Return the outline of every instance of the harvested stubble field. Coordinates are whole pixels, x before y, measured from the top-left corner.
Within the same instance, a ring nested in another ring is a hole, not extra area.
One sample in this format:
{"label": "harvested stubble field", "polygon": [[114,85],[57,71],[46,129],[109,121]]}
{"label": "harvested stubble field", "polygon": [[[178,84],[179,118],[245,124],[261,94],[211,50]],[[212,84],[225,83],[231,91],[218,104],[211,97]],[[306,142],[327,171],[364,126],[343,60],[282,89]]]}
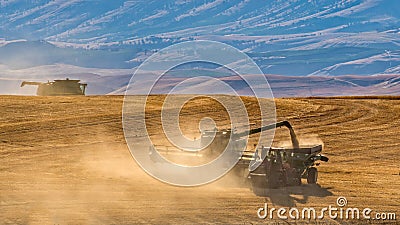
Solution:
{"label": "harvested stubble field", "polygon": [[[347,198],[349,207],[370,208],[377,212],[395,212],[400,218],[400,98],[316,98],[276,99],[278,120],[286,119],[291,122],[301,140],[322,141],[325,147],[324,152],[331,160],[319,167],[319,186],[304,185],[300,188],[275,190],[266,197],[257,197],[246,187],[237,183],[226,177],[214,183],[200,187],[184,188],[167,185],[156,180],[146,174],[131,157],[123,135],[121,116],[123,96],[65,97],[40,97],[0,96],[0,224],[11,224],[188,224],[220,223],[225,224],[270,224],[272,220],[262,220],[257,217],[257,209],[267,202],[270,207],[296,207],[300,209],[307,207],[321,208],[336,205],[336,200],[340,195]],[[152,96],[150,104],[149,118],[157,118],[162,97]],[[325,224],[377,223],[377,221],[337,220],[324,219]],[[185,114],[191,118],[196,114],[198,104],[187,104]],[[316,223],[321,221],[276,221],[282,224],[301,224]],[[245,98],[246,106],[251,110],[256,107],[254,99]],[[216,109],[211,101],[203,103],[202,107]],[[284,138],[280,128],[277,137]],[[158,132],[155,125],[154,135]],[[393,220],[390,224],[400,223]]]}

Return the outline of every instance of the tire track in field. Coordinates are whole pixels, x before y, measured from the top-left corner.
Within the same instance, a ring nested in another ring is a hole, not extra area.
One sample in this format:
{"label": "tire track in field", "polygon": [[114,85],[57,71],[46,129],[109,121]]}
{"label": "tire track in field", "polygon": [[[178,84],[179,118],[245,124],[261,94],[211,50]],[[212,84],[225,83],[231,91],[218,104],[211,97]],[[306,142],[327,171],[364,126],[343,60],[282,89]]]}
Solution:
{"label": "tire track in field", "polygon": [[[272,200],[254,196],[250,190],[234,186],[205,186],[197,188],[178,188],[162,184],[148,177],[132,160],[124,144],[121,122],[122,97],[103,97],[82,98],[46,98],[6,97],[6,101],[0,102],[0,110],[6,108],[3,112],[8,112],[0,120],[10,124],[0,124],[0,178],[7,182],[0,182],[0,220],[18,223],[15,218],[26,218],[26,224],[31,221],[57,223],[53,218],[59,218],[66,223],[160,223],[164,224],[189,223],[260,224],[282,221],[259,221],[255,211],[265,203],[280,205]],[[366,206],[379,211],[389,211],[398,210],[399,195],[399,179],[395,172],[399,161],[400,105],[400,100],[320,99],[277,99],[277,111],[280,119],[289,119],[298,134],[317,134],[325,143],[324,153],[329,154],[331,161],[320,166],[320,185],[335,194],[327,197],[303,196],[297,195],[293,197],[296,207],[324,207],[334,204],[337,196],[346,196],[352,208]],[[162,98],[152,97],[149,120],[156,120]],[[191,118],[199,112],[194,108],[182,117]],[[251,110],[256,107],[253,100],[249,99],[246,104]],[[149,128],[155,133],[159,132],[155,125]],[[350,221],[361,225],[364,221]],[[14,140],[7,144],[1,140]],[[18,127],[21,122],[25,127]],[[52,146],[63,146],[58,149]],[[339,224],[343,221],[334,221]]]}

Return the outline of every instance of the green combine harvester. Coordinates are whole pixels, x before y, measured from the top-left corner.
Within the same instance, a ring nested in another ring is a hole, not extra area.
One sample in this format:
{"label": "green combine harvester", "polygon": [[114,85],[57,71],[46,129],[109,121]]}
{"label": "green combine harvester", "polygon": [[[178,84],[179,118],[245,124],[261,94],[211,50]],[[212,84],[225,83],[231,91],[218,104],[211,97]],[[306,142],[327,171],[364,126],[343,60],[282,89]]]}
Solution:
{"label": "green combine harvester", "polygon": [[81,83],[80,84],[80,80],[71,80],[67,78],[64,80],[55,80],[51,82],[49,81],[44,83],[42,82],[33,82],[23,81],[21,85],[22,88],[26,85],[31,85],[38,86],[37,91],[37,95],[40,96],[58,96],[79,95],[85,95],[87,84]]}

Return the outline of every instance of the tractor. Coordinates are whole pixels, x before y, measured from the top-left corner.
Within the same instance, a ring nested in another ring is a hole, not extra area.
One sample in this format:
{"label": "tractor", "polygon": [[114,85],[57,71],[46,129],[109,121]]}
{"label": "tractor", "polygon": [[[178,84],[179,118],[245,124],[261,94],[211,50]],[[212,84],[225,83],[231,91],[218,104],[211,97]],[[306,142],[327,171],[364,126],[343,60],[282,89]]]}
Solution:
{"label": "tractor", "polygon": [[[207,147],[214,151],[221,152],[222,145],[226,146],[227,141],[231,135],[233,140],[238,143],[245,143],[242,137],[259,133],[263,131],[280,127],[287,127],[289,130],[292,144],[292,148],[280,148],[266,147],[262,146],[254,151],[245,151],[240,157],[239,161],[234,170],[239,171],[248,171],[244,173],[239,172],[238,174],[246,174],[245,178],[251,183],[251,188],[256,195],[262,195],[266,189],[273,189],[290,186],[297,186],[302,184],[301,178],[307,179],[307,184],[313,184],[317,183],[318,175],[318,171],[316,167],[320,165],[319,161],[328,162],[329,158],[321,154],[322,150],[322,145],[304,146],[300,146],[293,128],[288,121],[282,121],[277,123],[249,130],[239,133],[232,132],[231,130],[219,130],[215,132],[215,136],[213,142]],[[211,131],[203,131],[202,138],[207,139],[203,142],[209,141]],[[250,169],[249,165],[254,164],[255,161],[259,167]]]}
{"label": "tractor", "polygon": [[[320,161],[328,162],[328,158],[321,154],[322,150],[322,145],[305,146],[300,146],[293,128],[287,120],[253,129],[238,132],[234,129],[219,129],[203,130],[201,133],[200,145],[203,153],[192,155],[197,157],[204,156],[207,158],[219,156],[228,145],[229,141],[234,141],[230,146],[233,153],[237,153],[238,161],[236,165],[231,172],[237,176],[244,179],[244,183],[249,183],[252,190],[256,195],[262,196],[266,189],[274,189],[291,186],[298,186],[302,184],[302,178],[307,179],[307,184],[316,184],[318,177],[318,171],[316,167],[320,165]],[[273,129],[286,126],[289,130],[292,144],[292,148],[259,147],[253,150],[241,151],[246,148],[246,142],[245,137],[268,130]],[[163,151],[167,153],[175,150],[179,154],[185,154],[184,152],[174,147],[158,146],[151,146],[149,149],[149,155],[152,160],[156,162],[160,162],[159,158],[155,158],[155,151]],[[253,165],[258,165],[255,169]]]}

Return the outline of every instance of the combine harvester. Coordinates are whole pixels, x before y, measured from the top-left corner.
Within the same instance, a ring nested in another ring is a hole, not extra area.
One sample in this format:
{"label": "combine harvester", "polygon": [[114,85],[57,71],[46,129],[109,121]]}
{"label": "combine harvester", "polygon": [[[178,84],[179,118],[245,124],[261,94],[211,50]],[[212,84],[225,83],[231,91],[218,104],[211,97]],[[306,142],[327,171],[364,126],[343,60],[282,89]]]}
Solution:
{"label": "combine harvester", "polygon": [[[235,175],[245,178],[251,184],[251,188],[254,193],[261,196],[264,194],[266,189],[273,189],[290,186],[298,186],[302,184],[301,178],[307,179],[307,184],[313,184],[317,183],[318,173],[316,166],[320,165],[319,161],[328,162],[328,158],[322,155],[322,145],[306,146],[299,146],[297,138],[291,124],[287,121],[284,121],[258,128],[253,129],[238,133],[232,133],[231,129],[215,130],[211,130],[203,131],[201,135],[201,141],[204,153],[203,155],[219,155],[227,145],[231,136],[237,151],[240,158],[237,164],[233,170]],[[245,151],[241,155],[239,149],[242,149],[246,143],[244,137],[259,133],[266,130],[274,129],[281,127],[286,127],[289,129],[292,143],[292,148],[273,148],[261,147],[252,151]],[[252,164],[260,165],[257,168],[250,170],[248,166]],[[203,146],[203,143],[209,143],[214,136],[214,138],[209,146]],[[152,148],[154,151],[158,148]],[[150,150],[150,155],[153,153]]]}
{"label": "combine harvester", "polygon": [[78,95],[85,95],[87,84],[80,83],[80,80],[71,80],[67,78],[64,80],[55,80],[52,82],[49,81],[45,83],[41,82],[31,82],[23,81],[20,87],[24,87],[26,85],[33,85],[38,86],[37,91],[37,95],[40,96],[57,96]]}

